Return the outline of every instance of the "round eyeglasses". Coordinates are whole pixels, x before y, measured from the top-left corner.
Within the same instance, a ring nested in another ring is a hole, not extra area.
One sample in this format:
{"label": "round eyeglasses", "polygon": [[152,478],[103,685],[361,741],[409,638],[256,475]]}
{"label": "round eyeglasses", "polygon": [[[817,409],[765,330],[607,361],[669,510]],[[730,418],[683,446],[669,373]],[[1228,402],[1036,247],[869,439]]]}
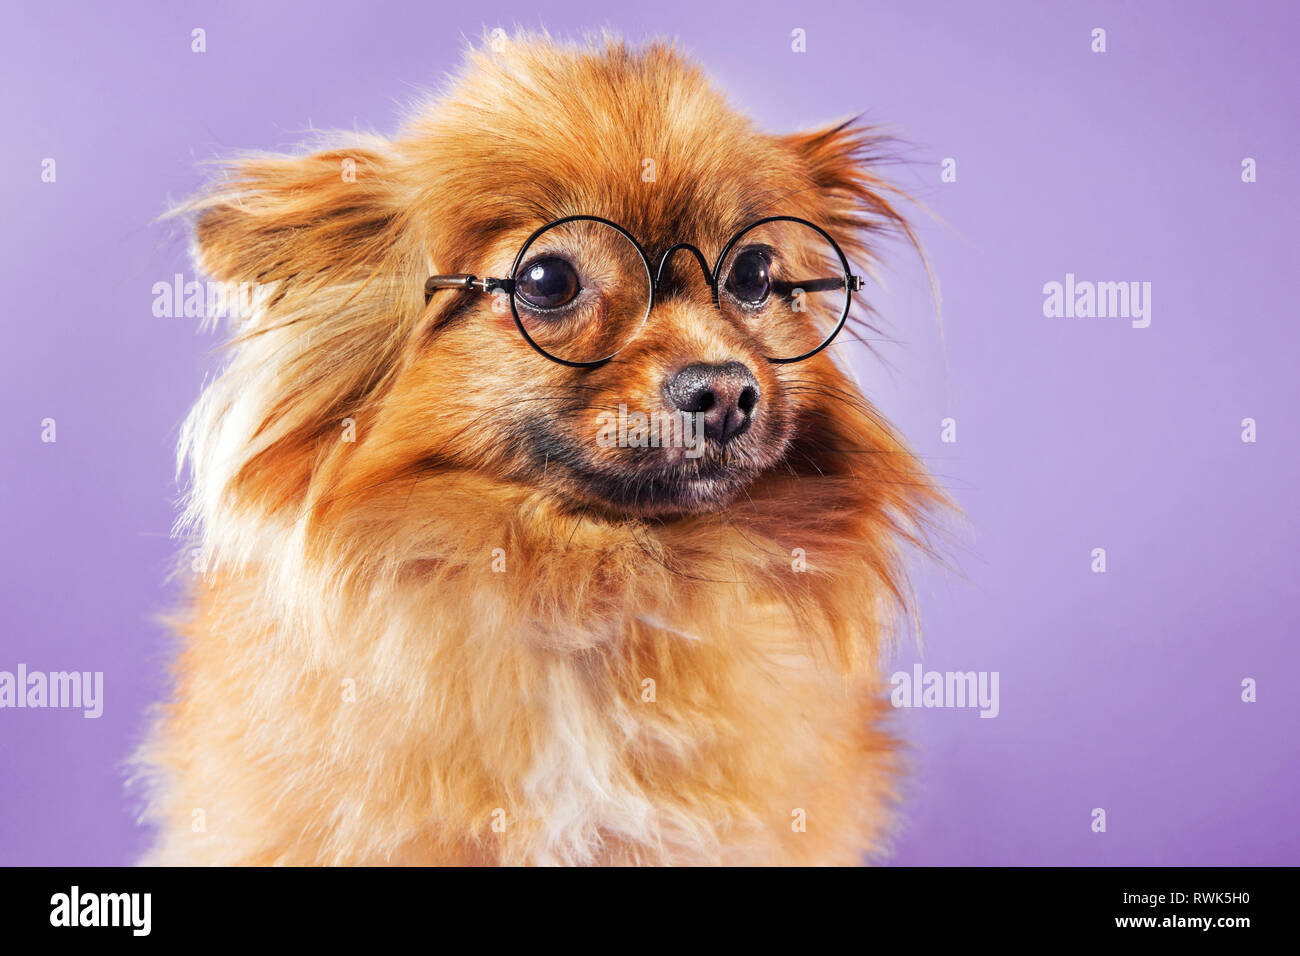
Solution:
{"label": "round eyeglasses", "polygon": [[622,226],[598,216],[578,215],[559,218],[537,229],[523,242],[507,278],[480,277],[472,274],[434,275],[425,284],[426,305],[437,291],[447,289],[472,290],[505,296],[519,332],[534,350],[553,362],[572,367],[594,367],[607,363],[635,337],[651,312],[668,263],[677,251],[688,251],[698,263],[711,290],[714,305],[734,321],[760,326],[772,352],[767,361],[780,364],[804,361],[828,347],[846,323],[854,292],[862,288],[863,278],[853,274],[842,249],[821,227],[791,215],[766,217],[745,226],[726,242],[711,269],[701,251],[689,243],[676,244],[663,253],[655,270],[642,245]]}

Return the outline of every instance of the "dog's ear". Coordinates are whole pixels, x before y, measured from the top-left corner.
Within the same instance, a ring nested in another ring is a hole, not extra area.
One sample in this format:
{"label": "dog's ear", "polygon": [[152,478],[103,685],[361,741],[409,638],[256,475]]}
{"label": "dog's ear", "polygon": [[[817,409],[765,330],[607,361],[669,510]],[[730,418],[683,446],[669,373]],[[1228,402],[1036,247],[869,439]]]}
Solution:
{"label": "dog's ear", "polygon": [[252,156],[232,162],[225,174],[185,209],[195,212],[196,257],[201,270],[224,282],[279,283],[329,279],[345,281],[392,256],[398,245],[401,211],[395,199],[391,160],[379,147],[329,150],[305,156]]}
{"label": "dog's ear", "polygon": [[891,138],[851,120],[824,129],[785,136],[782,140],[810,182],[824,225],[846,249],[851,259],[867,267],[874,260],[870,241],[877,235],[902,235],[915,246],[916,240],[909,223],[896,204],[907,197],[876,174],[876,169],[893,159]]}
{"label": "dog's ear", "polygon": [[273,509],[302,501],[321,462],[363,431],[375,395],[385,387],[424,308],[422,245],[407,221],[406,205],[397,199],[403,178],[388,142],[369,138],[364,146],[323,151],[303,156],[255,156],[234,161],[211,187],[180,210],[194,215],[196,265],[217,281],[253,286],[251,310],[235,328],[229,362],[191,415],[182,451],[191,458],[196,490],[190,508],[208,508],[203,520],[209,527],[232,504]]}

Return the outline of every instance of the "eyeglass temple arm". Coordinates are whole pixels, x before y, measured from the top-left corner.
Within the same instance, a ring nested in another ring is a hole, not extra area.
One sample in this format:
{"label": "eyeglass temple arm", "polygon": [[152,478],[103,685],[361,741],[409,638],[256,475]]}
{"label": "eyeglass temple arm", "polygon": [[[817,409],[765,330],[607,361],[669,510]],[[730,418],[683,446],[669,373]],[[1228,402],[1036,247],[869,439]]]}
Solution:
{"label": "eyeglass temple arm", "polygon": [[480,277],[470,274],[431,275],[426,281],[424,289],[426,306],[436,291],[448,289],[466,291],[493,292],[500,291],[513,292],[513,280],[488,277]]}
{"label": "eyeglass temple arm", "polygon": [[864,284],[863,276],[849,275],[796,281],[786,281],[779,283],[782,288],[793,290],[797,289],[807,292],[818,292],[833,291],[847,287],[852,291],[860,290]]}

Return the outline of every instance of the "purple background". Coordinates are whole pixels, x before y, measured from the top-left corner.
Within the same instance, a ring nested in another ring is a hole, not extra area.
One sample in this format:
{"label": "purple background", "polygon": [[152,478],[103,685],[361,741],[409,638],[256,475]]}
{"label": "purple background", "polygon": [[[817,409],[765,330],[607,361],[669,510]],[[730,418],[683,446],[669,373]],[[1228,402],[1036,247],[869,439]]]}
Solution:
{"label": "purple background", "polygon": [[[104,670],[106,711],[96,722],[69,711],[0,710],[0,863],[125,864],[146,842],[123,795],[121,764],[143,733],[146,707],[162,694],[167,643],[153,616],[167,608],[176,428],[216,360],[194,320],[153,317],[151,286],[189,268],[184,232],[151,220],[201,182],[198,162],[240,148],[291,148],[309,127],[393,129],[400,105],[457,65],[463,40],[493,26],[545,26],[558,36],[609,25],[628,37],[675,36],[759,122],[776,131],[807,127],[863,110],[915,144],[893,175],[936,214],[920,226],[944,292],[942,335],[916,257],[897,249],[881,306],[894,340],[855,360],[870,395],[899,425],[968,512],[953,574],[927,569],[918,574],[927,668],[1001,672],[1001,716],[990,721],[965,710],[900,711],[898,727],[914,744],[907,816],[894,859],[901,864],[1300,864],[1296,593],[1296,244],[1300,143],[1295,116],[1297,13],[1295,4],[773,3],[702,4],[662,0],[620,9],[588,0],[547,6],[517,3],[162,3],[7,6],[0,42],[4,75],[4,340],[0,351],[2,668]],[[1045,319],[1041,287],[1071,271],[1083,279],[1152,281],[1152,327],[1134,330],[1122,319]],[[1090,53],[1090,29],[1107,28],[1109,53]],[[1109,573],[1090,573],[1090,550],[1107,548]],[[958,182],[940,184],[938,162],[956,157]],[[58,443],[40,443],[42,418],[58,419]],[[207,54],[190,53],[190,29],[207,29]],[[1091,808],[1108,810],[1108,833],[1090,832]],[[959,442],[941,444],[939,422],[955,417]],[[1240,161],[1258,159],[1259,182],[1241,183]],[[1240,702],[1240,681],[1258,679],[1258,703]],[[1258,420],[1258,443],[1240,441],[1241,418]],[[57,159],[57,184],[40,182],[42,158]],[[807,54],[790,52],[793,28],[807,30]]]}

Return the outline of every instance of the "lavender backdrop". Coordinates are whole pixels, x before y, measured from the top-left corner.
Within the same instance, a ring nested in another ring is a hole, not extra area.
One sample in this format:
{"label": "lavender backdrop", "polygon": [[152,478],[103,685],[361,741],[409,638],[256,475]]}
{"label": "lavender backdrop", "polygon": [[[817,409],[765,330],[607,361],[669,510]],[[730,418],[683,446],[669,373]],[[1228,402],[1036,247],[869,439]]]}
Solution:
{"label": "lavender backdrop", "polygon": [[[463,40],[494,26],[544,26],[561,36],[592,27],[677,37],[762,124],[785,131],[864,111],[912,141],[911,164],[893,173],[938,216],[920,228],[944,292],[942,335],[916,257],[897,251],[883,310],[895,340],[856,358],[865,386],[947,483],[970,516],[954,573],[919,574],[927,669],[999,671],[1001,715],[981,720],[973,710],[900,710],[898,727],[913,743],[908,822],[893,858],[901,864],[1300,864],[1297,672],[1296,305],[1298,17],[1293,3],[687,3],[665,0],[619,9],[591,0],[556,3],[169,3],[7,5],[0,37],[4,75],[2,412],[0,669],[104,671],[105,713],[96,721],[65,710],[0,710],[0,863],[130,863],[146,841],[123,794],[121,763],[142,734],[146,706],[162,694],[167,644],[153,617],[167,607],[176,428],[215,360],[195,320],[153,317],[151,285],[188,269],[183,233],[150,221],[201,182],[197,162],[235,149],[292,147],[311,126],[392,129],[400,103],[456,65]],[[1084,279],[1152,282],[1152,323],[1043,317],[1043,285],[1070,272]],[[191,53],[192,28],[207,30],[207,53]],[[1107,809],[1107,833],[1091,832],[1092,808]],[[1090,51],[1093,27],[1107,30],[1107,53]],[[1242,158],[1258,160],[1258,182],[1242,182]],[[1107,548],[1108,572],[1091,572],[1094,547]],[[42,419],[57,420],[57,443],[41,442]],[[956,159],[957,182],[940,182],[940,162]],[[1258,702],[1240,700],[1245,677],[1258,680]],[[940,421],[956,419],[957,442],[941,442]],[[1258,421],[1258,442],[1241,441],[1244,417]],[[793,29],[806,30],[807,53],[791,52]],[[56,159],[57,182],[41,182],[43,159]]]}

